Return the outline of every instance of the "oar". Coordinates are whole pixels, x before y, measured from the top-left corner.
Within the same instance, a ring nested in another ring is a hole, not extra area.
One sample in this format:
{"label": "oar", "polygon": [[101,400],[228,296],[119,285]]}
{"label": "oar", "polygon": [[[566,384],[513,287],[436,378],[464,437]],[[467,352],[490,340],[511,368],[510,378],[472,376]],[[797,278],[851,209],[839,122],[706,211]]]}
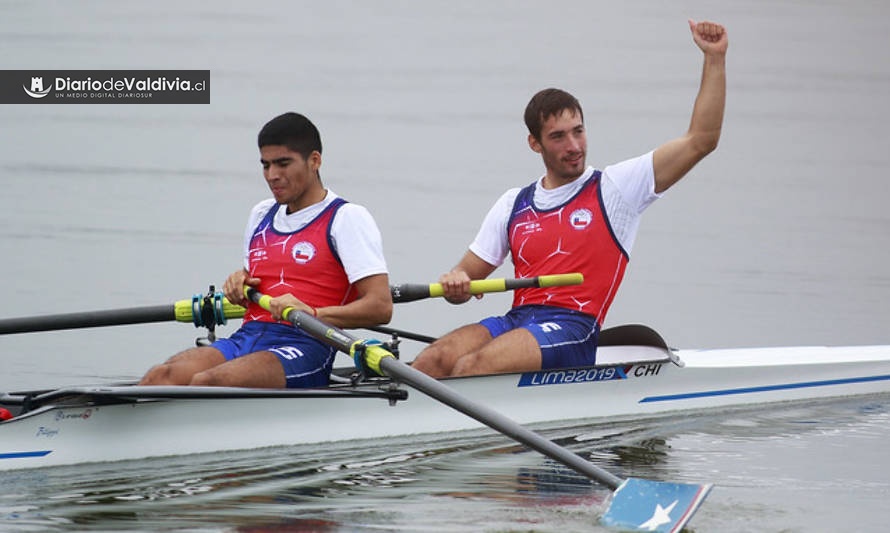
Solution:
{"label": "oar", "polygon": [[[242,317],[246,309],[231,303],[219,293],[206,296],[196,295],[190,300],[180,300],[171,305],[164,305],[34,316],[8,319],[0,319],[0,334],[6,334],[135,324],[170,321],[193,323],[198,327],[210,325],[211,318],[215,324],[226,324],[225,319]],[[471,282],[471,292],[475,294],[503,291],[526,287],[546,287],[577,284],[583,283],[583,275],[576,273],[571,274],[547,275],[532,278],[475,280]],[[394,301],[400,303],[444,295],[441,283],[426,284],[405,284],[390,286]],[[206,297],[212,299],[213,316],[203,317],[203,301]],[[432,342],[432,338],[420,336],[420,342]],[[406,338],[413,338],[408,335],[402,335]]]}
{"label": "oar", "polygon": [[[475,419],[485,425],[599,482],[613,490],[609,506],[601,520],[606,525],[634,531],[679,531],[691,518],[712,488],[712,484],[685,484],[655,481],[636,478],[622,479],[594,465],[583,458],[524,427],[507,417],[458,393],[449,387],[400,361],[380,345],[353,336],[338,328],[331,326],[304,312],[288,308],[283,313],[285,319],[315,338],[353,357],[360,370],[365,368],[403,382],[425,394]],[[245,293],[248,298],[268,310],[271,297],[262,294],[252,288],[245,287]]]}
{"label": "oar", "polygon": [[[546,275],[528,278],[474,280],[470,282],[470,291],[472,295],[493,292],[502,292],[519,288],[538,287],[549,287],[571,285],[577,285],[583,283],[583,275],[579,273],[570,273],[566,274]],[[444,295],[444,291],[440,282],[430,284],[403,284],[391,286],[392,297],[394,303],[404,303],[432,297],[439,297]]]}
{"label": "oar", "polygon": [[[164,305],[137,307],[108,310],[88,311],[60,314],[35,316],[0,320],[0,334],[19,333],[134,324],[171,321],[194,323],[199,327],[205,325],[202,310],[202,298],[200,294],[191,300],[180,300],[171,305]],[[225,324],[225,319],[243,317],[244,308],[230,303],[218,293],[212,302],[215,324]]]}

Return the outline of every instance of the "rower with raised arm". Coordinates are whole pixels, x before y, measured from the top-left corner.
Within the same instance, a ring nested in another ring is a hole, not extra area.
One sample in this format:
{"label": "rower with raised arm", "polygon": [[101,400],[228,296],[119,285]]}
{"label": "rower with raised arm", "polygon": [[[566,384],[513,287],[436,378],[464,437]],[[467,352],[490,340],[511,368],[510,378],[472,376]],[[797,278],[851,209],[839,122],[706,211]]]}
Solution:
{"label": "rower with raised arm", "polygon": [[510,255],[517,277],[530,277],[546,273],[581,272],[585,278],[581,286],[519,289],[515,292],[512,309],[503,316],[490,317],[447,334],[421,352],[414,361],[414,367],[436,377],[588,366],[594,364],[599,330],[621,282],[640,221],[640,214],[717,146],[722,126],[725,100],[725,58],[728,42],[727,32],[720,23],[688,21],[694,42],[704,54],[703,73],[688,132],[643,155],[597,170],[586,165],[587,143],[583,112],[577,99],[561,89],[544,89],[533,96],[525,111],[529,147],[542,157],[546,173],[529,187],[509,189],[488,212],[476,237],[457,266],[440,278],[446,300],[456,304],[470,300],[469,281],[486,278]]}
{"label": "rower with raised arm", "polygon": [[[264,177],[273,197],[258,203],[251,211],[244,239],[244,266],[229,276],[224,285],[224,292],[229,301],[247,308],[242,326],[230,337],[218,340],[209,346],[191,348],[150,369],[141,381],[141,385],[195,385],[291,388],[324,386],[328,384],[336,352],[333,348],[294,328],[280,317],[286,306],[307,312],[337,327],[353,328],[373,326],[390,322],[392,310],[388,273],[382,250],[382,239],[376,223],[366,208],[347,201],[323,186],[319,173],[322,149],[319,131],[309,119],[297,113],[285,113],[269,121],[259,132],[258,141]],[[244,285],[255,287],[271,297],[271,312],[244,298]]]}

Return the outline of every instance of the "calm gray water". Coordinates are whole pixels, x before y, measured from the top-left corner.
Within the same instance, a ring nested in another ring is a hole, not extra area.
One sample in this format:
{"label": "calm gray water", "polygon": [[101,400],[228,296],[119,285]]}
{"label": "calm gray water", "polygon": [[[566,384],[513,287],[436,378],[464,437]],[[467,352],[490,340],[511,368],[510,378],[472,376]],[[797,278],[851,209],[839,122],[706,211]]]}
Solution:
{"label": "calm gray water", "polygon": [[[0,5],[0,62],[4,69],[211,69],[211,105],[0,105],[0,254],[6,287],[2,317],[173,303],[218,284],[239,265],[240,239],[248,209],[267,194],[261,178],[254,135],[266,120],[288,109],[307,113],[320,127],[325,145],[323,179],[335,191],[372,209],[382,230],[393,282],[432,282],[461,256],[489,205],[506,188],[527,183],[541,172],[540,158],[527,149],[521,115],[529,96],[542,87],[559,86],[579,96],[587,114],[590,164],[601,166],[641,153],[686,130],[702,61],[685,25],[687,17],[723,21],[730,33],[728,104],[721,147],[647,212],[625,281],[606,324],[648,323],[680,347],[890,344],[890,215],[885,208],[890,113],[889,6],[881,2],[692,2],[641,2],[269,2],[256,6],[241,2],[5,2]],[[0,530],[252,531],[343,530],[457,531],[470,530],[594,531],[605,491],[503,438],[481,434],[468,438],[386,443],[378,447],[307,448],[0,475]],[[621,475],[715,482],[717,487],[693,522],[695,531],[884,531],[890,473],[885,444],[890,435],[886,397],[760,413],[548,431],[552,437]],[[153,363],[193,342],[200,331],[179,323],[0,337],[0,390],[136,378]],[[434,300],[397,308],[392,326],[433,336],[507,307],[510,295],[493,295],[459,308]]]}

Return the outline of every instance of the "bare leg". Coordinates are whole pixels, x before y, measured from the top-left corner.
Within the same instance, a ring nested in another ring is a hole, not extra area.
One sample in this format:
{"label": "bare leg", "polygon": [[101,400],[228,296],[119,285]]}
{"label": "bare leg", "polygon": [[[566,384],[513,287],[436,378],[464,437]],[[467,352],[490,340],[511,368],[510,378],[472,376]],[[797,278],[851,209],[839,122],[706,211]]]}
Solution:
{"label": "bare leg", "polygon": [[540,370],[542,365],[542,358],[541,351],[536,339],[527,329],[518,328],[499,336],[475,351],[468,353],[461,357],[455,362],[451,375],[458,376],[512,372],[523,372]]}
{"label": "bare leg", "polygon": [[286,388],[286,382],[285,373],[280,361],[274,353],[267,351],[259,351],[226,362],[195,374],[189,384],[204,386],[228,386],[266,388]]}
{"label": "bare leg", "polygon": [[470,324],[457,329],[440,338],[423,350],[413,361],[412,367],[436,378],[445,377],[451,375],[456,362],[464,355],[477,350],[493,339],[485,327],[478,324]]}
{"label": "bare leg", "polygon": [[195,374],[224,363],[225,359],[221,352],[211,347],[195,347],[183,351],[171,357],[165,362],[155,366],[148,371],[139,383],[141,385],[188,385]]}

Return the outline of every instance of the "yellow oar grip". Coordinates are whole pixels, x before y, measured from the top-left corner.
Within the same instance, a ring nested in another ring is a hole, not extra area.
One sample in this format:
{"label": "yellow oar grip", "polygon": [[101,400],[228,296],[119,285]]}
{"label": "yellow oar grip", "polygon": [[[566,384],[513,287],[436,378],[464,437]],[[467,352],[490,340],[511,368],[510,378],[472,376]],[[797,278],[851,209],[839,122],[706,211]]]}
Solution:
{"label": "yellow oar grip", "polygon": [[[507,290],[505,278],[497,279],[473,280],[470,283],[470,294],[479,294],[491,292],[503,292]],[[444,295],[444,291],[443,286],[439,283],[430,284],[430,297],[440,297]]]}
{"label": "yellow oar grip", "polygon": [[538,276],[538,287],[544,287],[560,286],[571,285],[577,285],[583,283],[583,275],[580,273],[566,273],[568,274],[546,275]]}
{"label": "yellow oar grip", "polygon": [[[474,295],[493,292],[501,292],[526,287],[550,287],[570,285],[577,285],[583,283],[583,275],[579,273],[566,273],[568,274],[545,275],[529,278],[507,279],[502,278],[496,279],[472,280],[470,284],[470,293]],[[443,286],[439,283],[429,284],[430,297],[444,296]]]}
{"label": "yellow oar grip", "polygon": [[474,280],[470,282],[470,290],[471,294],[478,294],[490,292],[503,292],[507,290],[506,281],[505,279],[486,279],[484,280]]}
{"label": "yellow oar grip", "polygon": [[434,283],[429,286],[430,297],[440,297],[444,295],[444,291],[442,285],[438,283]]}

